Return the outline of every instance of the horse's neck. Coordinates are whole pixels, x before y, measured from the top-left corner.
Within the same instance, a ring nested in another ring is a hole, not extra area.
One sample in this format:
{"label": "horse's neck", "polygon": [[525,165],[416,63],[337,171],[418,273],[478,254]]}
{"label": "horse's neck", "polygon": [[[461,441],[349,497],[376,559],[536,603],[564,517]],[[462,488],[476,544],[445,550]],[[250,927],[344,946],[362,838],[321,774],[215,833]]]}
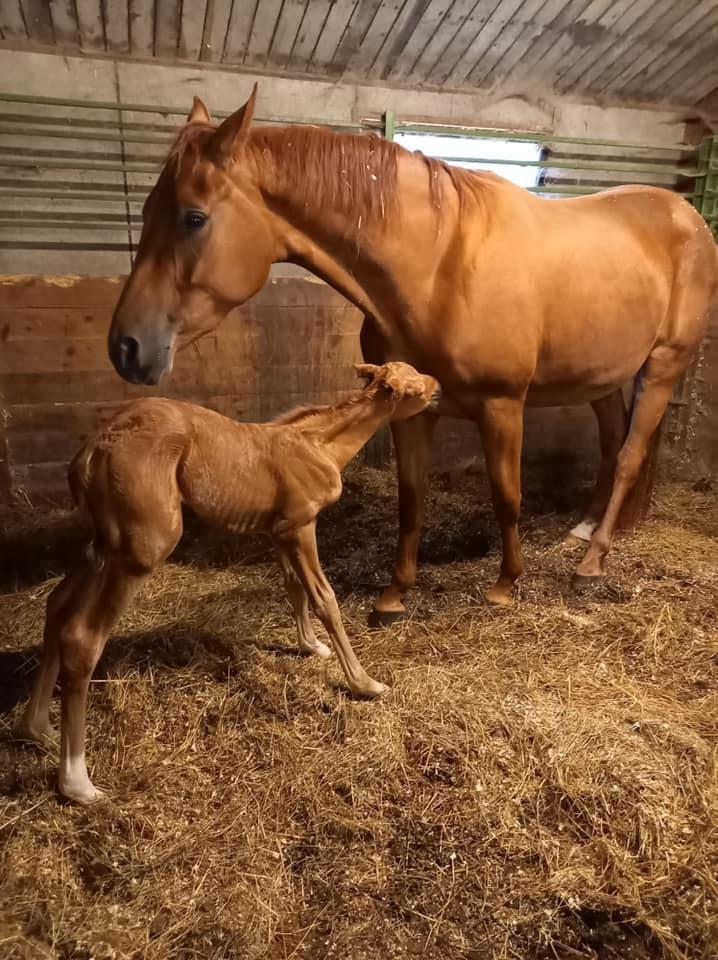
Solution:
{"label": "horse's neck", "polygon": [[[387,314],[397,303],[406,302],[411,291],[400,289],[405,275],[400,266],[409,255],[419,262],[424,252],[433,257],[432,244],[424,251],[419,249],[424,237],[416,231],[416,216],[408,218],[401,217],[401,185],[409,168],[409,179],[415,175],[425,196],[427,216],[435,223],[436,210],[431,201],[429,178],[423,164],[408,154],[399,154],[397,161],[397,196],[387,197],[387,215],[369,215],[360,208],[342,211],[337,203],[330,208],[306,201],[313,195],[311,172],[306,169],[306,186],[294,184],[289,189],[276,174],[276,165],[287,161],[278,156],[264,168],[260,158],[257,168],[261,189],[277,217],[281,239],[282,259],[301,265],[330,284],[367,315],[373,318],[390,340],[392,320]],[[265,141],[271,152],[278,152],[278,147],[270,138]],[[406,223],[414,227],[412,236]],[[342,176],[338,168],[335,176]]]}
{"label": "horse's neck", "polygon": [[379,428],[391,418],[391,406],[386,403],[379,404],[374,397],[362,397],[322,410],[308,418],[307,423],[298,426],[302,432],[311,435],[321,443],[323,452],[332,459],[340,470],[357,454]]}

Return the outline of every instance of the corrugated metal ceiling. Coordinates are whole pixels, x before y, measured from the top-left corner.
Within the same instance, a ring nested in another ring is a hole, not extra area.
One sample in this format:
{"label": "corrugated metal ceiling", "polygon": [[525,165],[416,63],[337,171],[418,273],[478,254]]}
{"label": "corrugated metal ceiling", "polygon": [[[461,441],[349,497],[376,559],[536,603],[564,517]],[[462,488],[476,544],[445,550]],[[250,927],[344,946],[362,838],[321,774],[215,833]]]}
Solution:
{"label": "corrugated metal ceiling", "polygon": [[617,100],[693,105],[718,88],[718,0],[381,0],[0,0],[0,41],[6,46],[173,61],[210,63],[289,75],[346,78],[435,89],[500,88],[514,94],[552,91]]}

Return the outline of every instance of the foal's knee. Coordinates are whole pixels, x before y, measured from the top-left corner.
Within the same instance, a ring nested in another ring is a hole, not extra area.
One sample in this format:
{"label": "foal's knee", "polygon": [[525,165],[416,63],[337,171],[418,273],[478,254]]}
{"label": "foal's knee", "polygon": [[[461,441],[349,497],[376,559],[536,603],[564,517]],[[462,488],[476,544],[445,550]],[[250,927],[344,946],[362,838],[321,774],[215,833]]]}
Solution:
{"label": "foal's knee", "polygon": [[99,653],[98,646],[94,632],[86,625],[81,617],[73,617],[59,629],[60,674],[63,685],[78,686],[86,682],[92,674],[96,665]]}

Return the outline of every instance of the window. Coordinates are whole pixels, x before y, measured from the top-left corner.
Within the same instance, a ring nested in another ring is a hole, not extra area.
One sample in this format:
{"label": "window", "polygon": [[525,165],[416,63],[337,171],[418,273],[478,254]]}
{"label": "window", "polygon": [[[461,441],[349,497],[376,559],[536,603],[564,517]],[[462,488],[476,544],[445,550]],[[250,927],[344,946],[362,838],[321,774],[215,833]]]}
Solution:
{"label": "window", "polygon": [[[537,166],[523,166],[506,162],[511,160],[536,162],[540,160],[542,149],[540,144],[528,141],[508,140],[489,137],[483,138],[397,132],[393,140],[409,150],[419,150],[427,155],[442,159],[451,164],[493,172],[523,187],[536,186],[542,169]],[[503,162],[492,164],[490,160],[500,160]]]}

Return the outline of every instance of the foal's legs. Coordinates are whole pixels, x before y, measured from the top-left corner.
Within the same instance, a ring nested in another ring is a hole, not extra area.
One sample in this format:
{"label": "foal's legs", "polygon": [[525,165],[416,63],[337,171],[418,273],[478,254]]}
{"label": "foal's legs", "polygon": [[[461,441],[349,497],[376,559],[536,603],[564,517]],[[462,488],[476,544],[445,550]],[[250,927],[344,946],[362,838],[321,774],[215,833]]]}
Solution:
{"label": "foal's legs", "polygon": [[281,548],[285,552],[305,589],[313,609],[327,631],[343,670],[350,690],[355,695],[368,698],[376,697],[386,691],[386,687],[369,676],[359,662],[354,652],[344,629],[339,609],[334,592],[325,575],[318,557],[315,532],[315,521],[295,531],[281,537]]}
{"label": "foal's legs", "polygon": [[83,565],[63,579],[53,590],[48,597],[47,610],[42,653],[29,702],[15,730],[15,736],[19,739],[31,741],[46,745],[56,743],[57,733],[50,723],[50,705],[60,666],[58,640],[55,630],[51,625],[61,612],[73,593],[88,575],[87,567]]}
{"label": "foal's legs", "polygon": [[397,461],[399,500],[399,537],[396,558],[390,584],[376,602],[370,620],[373,625],[388,624],[406,615],[406,609],[403,601],[407,592],[416,582],[418,548],[424,519],[428,474],[431,458],[432,436],[437,419],[436,415],[424,413],[407,420],[391,423]]}
{"label": "foal's legs", "polygon": [[123,559],[110,558],[96,568],[90,576],[77,581],[71,595],[59,612],[48,612],[46,633],[59,648],[61,692],[61,741],[58,783],[60,792],[66,797],[81,803],[88,803],[102,796],[89,779],[85,757],[86,706],[89,683],[110,631],[149,571],[137,572]]}
{"label": "foal's legs", "polygon": [[602,576],[604,559],[609,550],[622,505],[638,477],[648,449],[651,438],[661,421],[671,396],[674,385],[690,358],[690,351],[678,350],[664,346],[657,349],[645,364],[642,389],[636,401],[627,437],[618,456],[611,496],[601,521],[593,534],[587,553],[577,568],[576,580],[591,579]]}
{"label": "foal's legs", "polygon": [[628,428],[628,416],[622,391],[617,390],[607,396],[591,403],[598,422],[601,454],[601,463],[593,495],[584,519],[572,529],[566,539],[569,543],[578,540],[589,542],[606,509],[611,495],[618,454],[625,440]]}
{"label": "foal's legs", "polygon": [[298,645],[301,651],[310,654],[315,654],[324,659],[331,657],[331,649],[316,638],[309,614],[309,603],[306,591],[297,573],[293,567],[290,554],[283,548],[279,542],[275,541],[284,578],[285,586],[292,607],[296,625]]}
{"label": "foal's legs", "polygon": [[502,538],[502,558],[499,576],[494,586],[487,591],[486,598],[492,604],[509,605],[512,601],[513,584],[523,572],[523,567],[518,532],[518,520],[521,497],[521,451],[522,447],[524,396],[487,399],[483,402],[480,410],[479,423],[495,514],[500,526]]}

